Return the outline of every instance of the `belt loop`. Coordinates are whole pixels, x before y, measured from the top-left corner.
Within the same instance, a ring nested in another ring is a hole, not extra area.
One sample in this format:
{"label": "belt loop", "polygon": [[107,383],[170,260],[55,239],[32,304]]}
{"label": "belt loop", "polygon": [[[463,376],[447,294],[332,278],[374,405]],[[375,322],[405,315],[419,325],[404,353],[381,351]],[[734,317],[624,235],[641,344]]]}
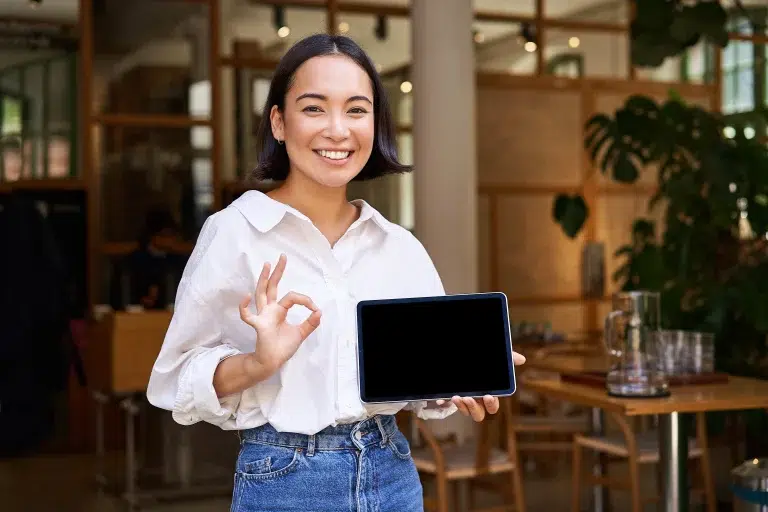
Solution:
{"label": "belt loop", "polygon": [[387,444],[389,440],[388,438],[388,434],[384,428],[381,421],[381,417],[379,415],[375,415],[374,418],[382,438],[381,445],[383,447]]}
{"label": "belt loop", "polygon": [[307,456],[313,456],[315,452],[315,445],[316,439],[315,435],[309,435],[308,438]]}

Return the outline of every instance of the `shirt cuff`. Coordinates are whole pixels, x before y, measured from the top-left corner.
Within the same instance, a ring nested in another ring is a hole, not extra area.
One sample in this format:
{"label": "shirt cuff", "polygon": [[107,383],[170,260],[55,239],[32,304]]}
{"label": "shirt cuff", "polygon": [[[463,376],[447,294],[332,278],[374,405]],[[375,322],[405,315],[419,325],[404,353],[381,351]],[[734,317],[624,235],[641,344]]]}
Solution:
{"label": "shirt cuff", "polygon": [[173,417],[176,422],[185,425],[189,425],[202,421],[218,425],[222,424],[233,416],[240,402],[240,394],[219,398],[213,386],[213,376],[218,365],[222,360],[240,353],[237,349],[227,345],[221,345],[203,350],[192,358],[180,377],[180,383],[173,410]]}
{"label": "shirt cuff", "polygon": [[424,401],[414,402],[410,404],[410,409],[413,410],[418,417],[425,420],[436,420],[443,419],[453,414],[457,411],[456,405],[451,402],[447,407],[427,408],[428,402]]}

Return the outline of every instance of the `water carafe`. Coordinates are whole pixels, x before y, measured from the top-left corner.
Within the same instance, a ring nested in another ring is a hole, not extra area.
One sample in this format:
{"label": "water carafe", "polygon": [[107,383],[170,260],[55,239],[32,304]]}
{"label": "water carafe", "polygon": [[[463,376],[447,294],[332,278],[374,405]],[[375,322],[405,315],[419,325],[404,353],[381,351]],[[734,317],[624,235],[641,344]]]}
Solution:
{"label": "water carafe", "polygon": [[611,367],[606,379],[607,390],[610,395],[629,397],[650,397],[665,396],[669,394],[667,378],[657,363],[654,345],[660,322],[660,295],[654,292],[640,291],[619,292],[613,296],[612,312],[608,314],[605,323],[605,342],[611,361]]}

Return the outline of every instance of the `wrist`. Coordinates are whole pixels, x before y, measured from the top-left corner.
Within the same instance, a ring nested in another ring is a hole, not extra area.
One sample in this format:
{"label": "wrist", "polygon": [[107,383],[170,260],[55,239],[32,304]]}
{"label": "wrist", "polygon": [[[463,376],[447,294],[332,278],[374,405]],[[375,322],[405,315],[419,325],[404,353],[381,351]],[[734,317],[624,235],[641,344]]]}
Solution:
{"label": "wrist", "polygon": [[259,361],[254,353],[251,353],[247,355],[244,363],[246,375],[255,383],[265,380],[274,374],[277,370],[277,368],[272,368]]}

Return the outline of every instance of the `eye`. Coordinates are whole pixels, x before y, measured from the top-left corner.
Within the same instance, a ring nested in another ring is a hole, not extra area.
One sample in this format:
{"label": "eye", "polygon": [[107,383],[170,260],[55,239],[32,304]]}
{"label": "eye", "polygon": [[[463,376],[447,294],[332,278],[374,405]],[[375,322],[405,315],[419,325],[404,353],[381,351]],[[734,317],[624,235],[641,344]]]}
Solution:
{"label": "eye", "polygon": [[319,106],[313,105],[311,105],[306,107],[302,110],[303,112],[318,113],[322,112],[322,111]]}
{"label": "eye", "polygon": [[361,107],[352,107],[349,112],[353,114],[365,114],[369,112],[365,109],[366,108]]}

